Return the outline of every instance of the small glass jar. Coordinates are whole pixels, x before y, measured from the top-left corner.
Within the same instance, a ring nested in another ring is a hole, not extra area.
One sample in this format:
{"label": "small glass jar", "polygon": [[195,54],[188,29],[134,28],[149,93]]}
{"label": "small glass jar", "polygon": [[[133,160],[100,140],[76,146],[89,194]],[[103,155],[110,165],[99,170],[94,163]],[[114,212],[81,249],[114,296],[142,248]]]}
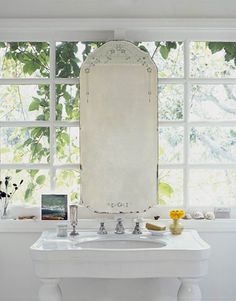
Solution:
{"label": "small glass jar", "polygon": [[171,235],[180,235],[182,232],[184,228],[182,224],[179,221],[179,219],[175,220],[173,220],[173,222],[170,226],[169,228],[171,233],[173,234]]}
{"label": "small glass jar", "polygon": [[67,223],[59,223],[57,226],[57,237],[67,237],[67,227],[68,229]]}

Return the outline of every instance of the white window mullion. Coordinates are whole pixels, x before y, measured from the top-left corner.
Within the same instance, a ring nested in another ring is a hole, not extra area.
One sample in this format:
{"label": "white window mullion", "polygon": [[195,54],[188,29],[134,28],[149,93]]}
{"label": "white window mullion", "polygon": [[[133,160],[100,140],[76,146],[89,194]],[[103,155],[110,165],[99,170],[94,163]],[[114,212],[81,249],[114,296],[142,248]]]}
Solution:
{"label": "white window mullion", "polygon": [[[188,169],[236,169],[236,163],[217,163],[219,164],[213,163],[199,163],[193,164],[195,163],[189,163],[188,165]],[[185,168],[186,163],[182,164],[177,164],[169,163],[171,164],[165,163],[160,163],[159,165],[161,169],[180,169]]]}
{"label": "white window mullion", "polygon": [[0,81],[0,85],[35,85],[46,84],[44,85],[50,84],[50,79],[44,78],[6,78],[8,79],[1,78]]}
{"label": "white window mullion", "polygon": [[36,164],[38,163],[1,163],[0,168],[0,172],[2,168],[3,169],[14,169],[12,170],[19,169],[26,169],[30,170],[37,169],[48,169],[48,164],[40,163]]}
{"label": "white window mullion", "polygon": [[55,126],[58,127],[79,127],[80,123],[79,125],[79,121],[70,121],[64,120],[66,121],[55,121]]}
{"label": "white window mullion", "polygon": [[44,121],[0,121],[0,127],[48,127],[50,126],[50,122]]}
{"label": "white window mullion", "polygon": [[185,78],[158,78],[158,84],[183,84],[187,81],[186,80]]}
{"label": "white window mullion", "polygon": [[54,123],[55,125],[56,99],[56,87],[55,83],[56,65],[56,44],[53,40],[50,43],[50,189],[53,190],[55,189],[55,178],[56,172],[54,167],[54,163],[56,154],[56,145],[55,128]]}
{"label": "white window mullion", "polygon": [[79,79],[77,78],[56,78],[55,81],[56,84],[72,84],[70,85],[76,84],[74,85],[79,84]]}
{"label": "white window mullion", "polygon": [[164,121],[166,120],[163,120],[159,121],[159,126],[164,127],[175,127],[184,126],[185,124],[186,123],[182,120],[168,120]]}
{"label": "white window mullion", "polygon": [[188,167],[189,159],[189,122],[189,109],[190,91],[191,87],[189,82],[190,72],[190,52],[189,54],[190,49],[189,47],[190,41],[186,40],[184,44],[184,73],[186,81],[185,83],[184,94],[184,120],[185,124],[184,129],[184,159],[183,180],[183,199],[184,197],[183,204],[186,209],[189,205],[189,189],[188,191],[189,184],[188,186],[189,180],[189,165]]}

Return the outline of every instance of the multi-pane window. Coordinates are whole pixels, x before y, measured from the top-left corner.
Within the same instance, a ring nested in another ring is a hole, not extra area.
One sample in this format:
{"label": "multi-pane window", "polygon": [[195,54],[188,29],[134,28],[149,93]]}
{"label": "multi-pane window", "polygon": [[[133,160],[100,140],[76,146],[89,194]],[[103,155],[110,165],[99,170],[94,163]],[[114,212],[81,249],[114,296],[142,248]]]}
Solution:
{"label": "multi-pane window", "polygon": [[[159,178],[159,203],[163,205],[200,206],[235,205],[236,195],[236,141],[236,43],[173,41],[135,42],[141,49],[149,52],[158,67],[159,127],[159,159],[160,163]],[[26,179],[17,197],[29,202],[38,202],[41,193],[46,191],[69,192],[71,200],[79,199],[79,145],[79,78],[80,66],[89,53],[104,43],[102,42],[59,42],[55,43],[39,42],[0,42],[0,178],[10,174],[14,180]]]}

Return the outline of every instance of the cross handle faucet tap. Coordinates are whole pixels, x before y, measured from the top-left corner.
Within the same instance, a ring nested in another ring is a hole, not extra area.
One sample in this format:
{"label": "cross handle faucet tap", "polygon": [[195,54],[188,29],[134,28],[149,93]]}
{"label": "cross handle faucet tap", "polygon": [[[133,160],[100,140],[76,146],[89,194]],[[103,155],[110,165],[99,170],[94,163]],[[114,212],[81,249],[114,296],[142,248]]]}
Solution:
{"label": "cross handle faucet tap", "polygon": [[118,234],[124,234],[125,232],[124,225],[123,227],[122,219],[120,218],[117,219],[117,224],[115,229],[115,233]]}

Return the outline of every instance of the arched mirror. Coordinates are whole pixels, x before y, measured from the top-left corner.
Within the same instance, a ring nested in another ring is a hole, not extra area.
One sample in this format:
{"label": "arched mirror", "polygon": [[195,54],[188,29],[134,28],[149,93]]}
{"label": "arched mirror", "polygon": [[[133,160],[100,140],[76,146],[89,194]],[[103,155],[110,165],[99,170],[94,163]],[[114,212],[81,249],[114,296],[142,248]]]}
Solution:
{"label": "arched mirror", "polygon": [[157,128],[157,69],[149,54],[141,50],[132,43],[125,41],[110,41],[89,55],[81,68],[81,74],[80,81],[81,85],[80,126],[81,156],[81,199],[84,205],[95,212],[112,214],[127,213],[142,213],[157,203],[157,161],[158,151]]}

